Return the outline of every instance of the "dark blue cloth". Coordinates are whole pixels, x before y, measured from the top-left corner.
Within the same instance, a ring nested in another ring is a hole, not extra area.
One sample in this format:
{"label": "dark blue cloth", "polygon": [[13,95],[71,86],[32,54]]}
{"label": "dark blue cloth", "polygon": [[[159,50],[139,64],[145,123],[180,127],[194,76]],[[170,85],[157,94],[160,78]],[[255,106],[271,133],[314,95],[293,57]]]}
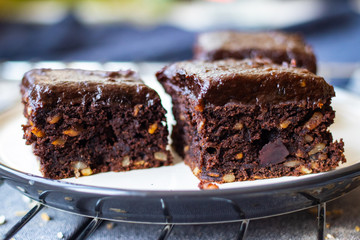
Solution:
{"label": "dark blue cloth", "polygon": [[[66,19],[54,25],[46,26],[26,24],[14,24],[0,23],[0,60],[54,60],[69,61],[78,60],[101,61],[171,61],[188,59],[192,57],[192,47],[197,33],[183,30],[175,27],[167,26],[159,26],[151,28],[140,28],[125,24],[101,25],[82,25],[70,14]],[[292,32],[300,32],[313,47],[319,61],[334,62],[360,62],[360,16],[352,12],[348,5],[339,4],[334,7],[340,8],[336,11],[329,11],[329,17],[280,30]]]}

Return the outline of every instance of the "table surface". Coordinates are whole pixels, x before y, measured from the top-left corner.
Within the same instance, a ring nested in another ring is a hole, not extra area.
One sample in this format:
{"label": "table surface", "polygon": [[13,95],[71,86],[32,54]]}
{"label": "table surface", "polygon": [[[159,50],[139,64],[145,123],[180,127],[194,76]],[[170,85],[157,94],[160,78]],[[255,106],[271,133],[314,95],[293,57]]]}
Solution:
{"label": "table surface", "polygon": [[[251,221],[247,233],[247,239],[316,239],[317,233],[317,209],[315,208],[284,215],[258,220]],[[360,187],[346,195],[327,204],[327,226],[326,231],[327,239],[332,239],[331,236],[335,239],[344,239],[351,240],[360,239],[360,232],[356,230],[360,225]],[[67,240],[87,218],[49,208],[44,208],[41,212],[32,219],[15,237],[15,239],[34,239],[34,235],[38,239],[60,239],[56,236],[60,231]],[[111,223],[106,220],[89,239],[156,239],[160,234],[162,226],[158,225],[152,225],[115,222]],[[179,239],[236,239],[237,232],[240,226],[239,222],[223,224],[180,226],[175,226],[169,238],[170,240]],[[0,226],[0,235],[2,235],[14,225],[31,206],[31,202],[19,192],[4,184],[0,188],[0,196],[2,196],[2,203],[0,207],[0,215],[5,216],[6,222]],[[50,217],[50,221],[43,220],[41,215],[45,213]]]}

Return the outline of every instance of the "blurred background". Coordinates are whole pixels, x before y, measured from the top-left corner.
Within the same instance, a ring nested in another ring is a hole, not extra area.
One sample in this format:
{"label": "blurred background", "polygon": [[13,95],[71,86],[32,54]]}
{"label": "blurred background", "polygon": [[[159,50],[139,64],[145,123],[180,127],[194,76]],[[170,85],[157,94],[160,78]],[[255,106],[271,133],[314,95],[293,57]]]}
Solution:
{"label": "blurred background", "polygon": [[314,49],[319,61],[326,62],[360,62],[360,0],[350,0],[237,0],[132,0],[0,0],[0,60],[29,60],[33,61],[50,60],[73,61],[77,60],[100,61],[171,61],[192,58],[192,45],[198,32],[222,29],[235,29],[247,31],[272,30],[278,30],[302,33]]}
{"label": "blurred background", "polygon": [[[192,58],[193,45],[199,32],[218,30],[263,31],[275,30],[300,33],[313,48],[319,62],[318,73],[334,85],[345,88],[360,94],[360,0],[131,0],[0,0],[0,62],[17,61],[60,61],[64,62],[85,61],[94,61],[100,63],[118,61],[129,61],[142,62],[147,61],[168,62],[188,59]],[[12,79],[21,79],[22,74],[29,69],[28,65],[22,69],[13,64],[9,71],[5,71],[5,64],[0,64],[0,80],[9,79],[5,75],[12,74]],[[3,82],[0,91],[0,100],[6,97],[2,92],[7,92]],[[54,65],[42,65],[42,67],[54,67]],[[87,67],[96,69],[96,64]]]}

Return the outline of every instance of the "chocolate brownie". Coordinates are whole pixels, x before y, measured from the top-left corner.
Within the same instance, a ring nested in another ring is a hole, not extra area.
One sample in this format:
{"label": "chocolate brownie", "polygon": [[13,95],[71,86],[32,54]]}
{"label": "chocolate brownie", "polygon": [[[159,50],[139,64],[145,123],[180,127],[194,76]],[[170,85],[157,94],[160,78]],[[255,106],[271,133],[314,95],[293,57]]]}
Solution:
{"label": "chocolate brownie", "polygon": [[228,182],[259,179],[286,176],[294,176],[331,170],[341,162],[345,162],[343,144],[342,140],[334,142],[328,128],[333,122],[335,114],[330,104],[331,98],[335,95],[333,87],[326,83],[324,79],[305,69],[278,65],[265,60],[253,59],[238,60],[228,59],[211,62],[196,60],[175,63],[165,67],[157,73],[157,78],[172,97],[174,115],[177,122],[172,135],[174,146],[177,152],[184,157],[185,163],[190,166],[194,174],[203,181]]}
{"label": "chocolate brownie", "polygon": [[194,58],[201,60],[217,60],[231,58],[237,59],[254,58],[258,57],[271,59],[275,63],[281,64],[284,62],[291,64],[295,66],[305,68],[314,73],[316,73],[316,59],[311,47],[306,44],[301,36],[297,34],[288,34],[280,32],[267,32],[249,33],[225,31],[227,32],[213,32],[200,34],[197,39],[194,49]]}
{"label": "chocolate brownie", "polygon": [[36,69],[28,72],[24,75],[21,86],[22,100],[25,106],[24,114],[29,123],[23,125],[25,142],[33,145],[33,151],[40,161],[41,171],[45,177],[56,179],[92,174],[109,171],[123,171],[161,166],[171,164],[172,160],[170,152],[166,150],[168,132],[165,119],[165,111],[162,106],[158,95],[155,91],[144,85],[140,78],[132,71],[107,72],[103,71],[89,71],[73,69],[54,70],[48,69]]}

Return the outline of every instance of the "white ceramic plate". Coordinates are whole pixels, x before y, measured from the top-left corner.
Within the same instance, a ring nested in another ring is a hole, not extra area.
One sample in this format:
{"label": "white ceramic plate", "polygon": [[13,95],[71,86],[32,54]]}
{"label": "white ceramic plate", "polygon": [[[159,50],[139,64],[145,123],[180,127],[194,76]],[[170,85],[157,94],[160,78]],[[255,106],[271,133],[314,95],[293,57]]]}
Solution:
{"label": "white ceramic plate", "polygon": [[[168,191],[185,190],[199,190],[198,187],[199,180],[193,175],[189,167],[184,164],[181,159],[177,158],[177,163],[172,166],[149,169],[115,173],[115,172],[102,173],[86,177],[63,179],[63,181],[93,186],[135,190],[163,190]],[[22,138],[23,132],[21,127],[26,121],[22,114],[22,107],[20,104],[9,111],[0,116],[0,162],[7,166],[25,173],[29,173],[40,176],[39,165],[35,157],[32,153],[31,146],[27,146]],[[340,89],[336,89],[336,96],[333,100],[333,106],[336,111],[336,116],[335,123],[331,126],[331,130],[335,139],[343,138],[345,143],[345,154],[348,162],[338,167],[340,168],[352,165],[360,161],[360,98]],[[238,182],[219,185],[220,189],[237,188],[270,184],[282,182],[293,181],[302,178],[310,178],[323,173],[294,177],[284,177],[272,179]],[[170,104],[169,106],[170,99],[164,94],[162,89],[157,89],[163,99],[165,107],[169,112]],[[148,78],[147,82],[151,87],[160,88],[157,83]]]}

